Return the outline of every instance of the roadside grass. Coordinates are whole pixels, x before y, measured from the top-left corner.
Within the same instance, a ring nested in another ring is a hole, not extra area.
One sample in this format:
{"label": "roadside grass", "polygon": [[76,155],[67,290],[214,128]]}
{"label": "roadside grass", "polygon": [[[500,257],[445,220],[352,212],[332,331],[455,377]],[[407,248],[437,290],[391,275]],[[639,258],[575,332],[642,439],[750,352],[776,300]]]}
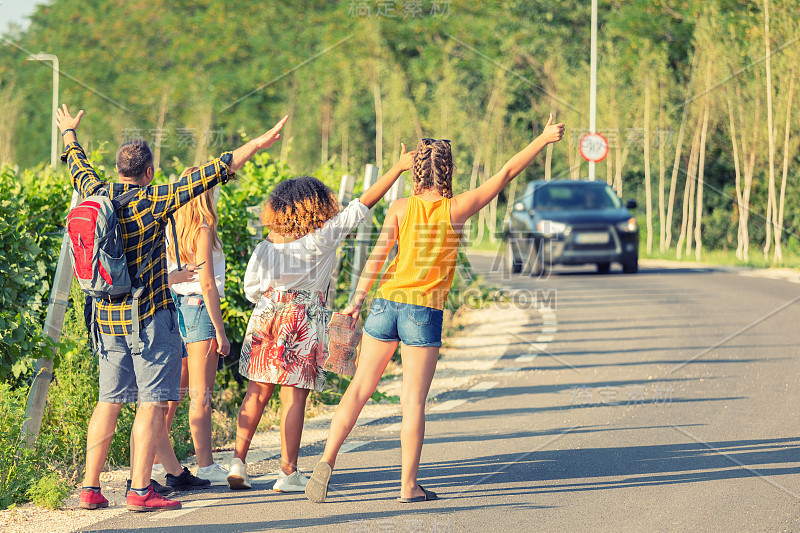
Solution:
{"label": "roadside grass", "polygon": [[[765,260],[762,247],[758,246],[750,249],[748,261],[738,259],[734,250],[702,250],[700,262],[718,265],[747,267],[760,269],[771,268],[785,268],[800,271],[800,253],[791,249],[784,249],[782,262],[772,262],[772,251],[769,258]],[[648,254],[643,243],[640,247],[640,258],[666,260],[684,262],[697,262],[694,251],[687,256],[684,252],[679,260],[677,254],[674,248],[664,252],[654,248],[652,252]]]}

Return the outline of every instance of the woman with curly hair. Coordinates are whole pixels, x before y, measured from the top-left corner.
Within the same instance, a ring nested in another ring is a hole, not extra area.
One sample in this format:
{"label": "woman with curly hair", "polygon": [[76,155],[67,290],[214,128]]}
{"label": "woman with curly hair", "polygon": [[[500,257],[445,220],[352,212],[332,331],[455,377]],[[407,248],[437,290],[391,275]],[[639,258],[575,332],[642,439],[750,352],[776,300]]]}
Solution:
{"label": "woman with curly hair", "polygon": [[425,404],[436,366],[441,345],[443,310],[454,275],[459,244],[464,224],[499,194],[501,190],[525,169],[545,146],[562,139],[565,124],[553,124],[552,114],[541,135],[508,161],[499,172],[475,189],[453,196],[452,179],[454,169],[450,140],[421,139],[416,151],[413,176],[414,193],[411,197],[397,200],[388,210],[380,236],[361,275],[353,300],[343,313],[355,319],[360,316],[363,303],[394,245],[398,245],[397,255],[387,269],[373,300],[364,328],[364,335],[357,370],[334,414],[322,458],[315,468],[305,491],[311,502],[320,503],[326,499],[329,482],[339,449],[351,431],[365,403],[373,393],[390,359],[401,342],[403,380],[400,399],[402,410],[401,437],[401,488],[398,500],[403,504],[437,499],[436,494],[418,485],[417,479],[425,428]]}
{"label": "woman with curly hair", "polygon": [[273,489],[278,492],[303,492],[308,479],[299,472],[297,464],[304,419],[306,400],[310,390],[322,391],[327,376],[323,367],[326,355],[328,311],[325,307],[325,296],[336,262],[336,250],[345,237],[369,214],[369,210],[384,196],[400,175],[412,166],[414,152],[405,153],[405,146],[399,160],[385,175],[342,210],[333,192],[315,177],[302,177],[281,182],[272,192],[262,208],[261,218],[270,233],[256,248],[250,259],[245,275],[244,286],[247,298],[256,304],[247,328],[240,358],[240,373],[249,380],[246,394],[239,412],[234,455],[227,478],[230,489],[250,489],[245,460],[250,444],[267,403],[272,396],[276,385],[280,385],[281,415],[281,470]]}

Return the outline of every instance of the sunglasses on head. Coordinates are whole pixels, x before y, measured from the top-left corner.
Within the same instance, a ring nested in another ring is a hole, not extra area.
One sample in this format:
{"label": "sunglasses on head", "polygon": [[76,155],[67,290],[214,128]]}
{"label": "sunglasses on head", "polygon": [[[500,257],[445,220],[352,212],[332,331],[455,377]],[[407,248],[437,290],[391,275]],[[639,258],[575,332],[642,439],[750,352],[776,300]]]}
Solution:
{"label": "sunglasses on head", "polygon": [[439,141],[445,142],[449,144],[452,142],[448,139],[438,139],[428,138],[424,138],[420,140],[423,142],[429,143],[433,143]]}

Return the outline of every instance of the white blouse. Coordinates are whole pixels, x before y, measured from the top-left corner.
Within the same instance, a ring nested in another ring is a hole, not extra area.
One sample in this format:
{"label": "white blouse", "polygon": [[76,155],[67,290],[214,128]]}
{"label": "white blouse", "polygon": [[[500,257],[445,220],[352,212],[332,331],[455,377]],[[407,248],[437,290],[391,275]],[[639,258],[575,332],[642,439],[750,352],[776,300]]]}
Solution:
{"label": "white blouse", "polygon": [[249,261],[244,280],[245,296],[252,302],[256,303],[263,294],[271,287],[279,291],[300,290],[312,292],[326,291],[336,264],[336,251],[339,245],[345,238],[371,211],[356,198],[337,215],[330,219],[320,228],[294,241],[286,243],[275,243],[265,240],[258,244]]}

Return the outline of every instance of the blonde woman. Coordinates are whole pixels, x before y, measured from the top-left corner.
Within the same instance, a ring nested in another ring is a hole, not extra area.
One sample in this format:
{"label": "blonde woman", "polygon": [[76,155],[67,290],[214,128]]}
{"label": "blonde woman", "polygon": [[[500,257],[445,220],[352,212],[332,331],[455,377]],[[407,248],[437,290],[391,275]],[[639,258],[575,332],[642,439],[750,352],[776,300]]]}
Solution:
{"label": "blonde woman", "polygon": [[[217,231],[218,219],[214,189],[209,190],[175,213],[174,218],[175,228],[167,228],[168,241],[177,236],[177,246],[181,264],[197,272],[196,280],[172,284],[172,289],[178,313],[179,325],[188,356],[184,360],[181,387],[185,387],[187,374],[190,400],[189,421],[198,464],[197,477],[215,483],[225,483],[228,471],[213,461],[211,439],[211,401],[220,354],[223,358],[229,354],[230,346],[223,323],[220,301],[224,296],[225,274],[225,258]],[[178,269],[174,245],[170,242],[167,248],[168,271],[172,274]],[[168,421],[172,421],[178,402],[170,402]],[[192,172],[196,167],[184,172]]]}

